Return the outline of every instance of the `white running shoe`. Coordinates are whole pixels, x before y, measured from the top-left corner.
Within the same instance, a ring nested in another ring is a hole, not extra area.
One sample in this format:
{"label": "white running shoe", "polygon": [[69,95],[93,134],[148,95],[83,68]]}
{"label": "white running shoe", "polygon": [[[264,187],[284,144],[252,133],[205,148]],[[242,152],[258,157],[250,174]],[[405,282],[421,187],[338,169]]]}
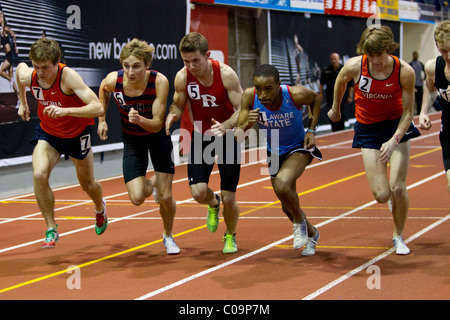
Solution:
{"label": "white running shoe", "polygon": [[311,256],[315,255],[315,251],[317,243],[320,237],[319,231],[315,228],[316,232],[317,233],[313,236],[308,238],[307,245],[306,243],[305,247],[302,252],[302,256]]}
{"label": "white running shoe", "polygon": [[168,255],[175,255],[180,253],[180,249],[175,242],[172,236],[168,236],[164,234],[163,235],[163,241],[165,248],[166,246],[166,251]]}
{"label": "white running shoe", "polygon": [[306,221],[305,221],[301,223],[294,223],[293,226],[293,232],[294,238],[293,245],[294,249],[299,249],[306,245],[307,241],[308,241],[307,226]]}
{"label": "white running shoe", "polygon": [[406,255],[410,253],[410,249],[405,244],[402,236],[398,236],[393,238],[393,242],[396,250],[396,254],[401,255]]}

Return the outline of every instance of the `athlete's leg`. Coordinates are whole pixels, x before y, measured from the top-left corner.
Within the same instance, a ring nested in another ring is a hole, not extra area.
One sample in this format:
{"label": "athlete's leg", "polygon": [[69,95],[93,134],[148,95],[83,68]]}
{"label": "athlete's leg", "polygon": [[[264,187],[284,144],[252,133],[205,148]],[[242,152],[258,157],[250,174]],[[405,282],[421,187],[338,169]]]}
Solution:
{"label": "athlete's leg", "polygon": [[368,180],[369,186],[373,194],[376,201],[380,203],[386,203],[390,198],[391,194],[389,182],[387,174],[387,164],[380,162],[380,151],[375,149],[370,149],[362,148],[362,153],[363,161],[366,172],[366,176]]}
{"label": "athlete's leg", "polygon": [[392,213],[393,215],[395,228],[394,233],[394,237],[398,236],[402,236],[404,227],[406,223],[409,207],[409,199],[406,187],[406,179],[408,170],[410,151],[410,141],[399,144],[396,150],[392,153],[390,161],[391,168],[390,171],[390,182],[392,205]]}
{"label": "athlete's leg", "polygon": [[173,174],[163,173],[159,172],[155,172],[156,180],[156,187],[159,199],[160,209],[160,214],[162,218],[164,227],[164,233],[168,236],[172,235],[173,224],[176,212],[176,204],[173,197],[172,188]]}
{"label": "athlete's leg", "polygon": [[296,188],[296,184],[297,180],[303,173],[312,156],[308,153],[304,153],[296,152],[291,155],[282,163],[281,167],[276,176],[277,177],[271,179],[272,185],[275,193],[277,197],[281,202],[283,210],[290,220],[296,223],[306,222],[309,236],[313,236],[316,232],[314,227],[308,221],[303,210],[301,209]]}
{"label": "athlete's leg", "polygon": [[91,149],[86,157],[83,160],[72,158],[76,169],[77,177],[81,187],[88,195],[93,201],[97,212],[102,212],[104,208],[103,205],[103,197],[101,184],[95,179],[94,174],[93,153]]}
{"label": "athlete's leg", "polygon": [[226,226],[225,234],[235,234],[240,212],[240,209],[236,201],[235,192],[223,190],[221,192],[223,207],[223,215]]}
{"label": "athlete's leg", "polygon": [[130,200],[134,205],[138,206],[142,204],[148,196],[149,197],[153,192],[153,184],[151,180],[147,180],[145,176],[136,177],[136,178],[126,183],[127,190]]}
{"label": "athlete's leg", "polygon": [[42,213],[48,228],[55,228],[56,224],[54,218],[54,195],[49,184],[49,180],[50,174],[54,167],[60,159],[61,154],[56,151],[46,140],[39,140],[33,152],[32,158],[33,176],[34,190],[37,202]]}

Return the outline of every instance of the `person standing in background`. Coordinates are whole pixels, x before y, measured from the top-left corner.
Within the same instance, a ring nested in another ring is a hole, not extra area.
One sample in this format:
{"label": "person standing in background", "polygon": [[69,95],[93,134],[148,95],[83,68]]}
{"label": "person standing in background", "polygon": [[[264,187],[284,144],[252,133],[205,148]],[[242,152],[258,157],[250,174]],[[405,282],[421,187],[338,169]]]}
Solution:
{"label": "person standing in background", "polygon": [[421,113],[422,102],[423,98],[423,87],[424,81],[426,78],[425,69],[423,63],[418,60],[419,56],[418,52],[414,50],[413,55],[413,59],[410,63],[411,67],[414,69],[415,73],[415,98],[416,106],[417,106],[415,114],[418,115]]}
{"label": "person standing in background", "polygon": [[[319,96],[320,101],[323,102],[323,93],[325,85],[326,87],[326,101],[329,111],[333,104],[333,99],[335,82],[337,77],[343,66],[340,61],[340,57],[338,53],[331,53],[329,58],[330,64],[323,72],[320,79]],[[343,97],[343,104],[342,109],[347,109],[348,105],[352,103],[353,99],[354,90],[353,79],[347,85],[347,87]],[[343,130],[345,129],[345,122],[346,118],[345,115],[342,115],[340,120],[336,122],[330,121],[332,130],[333,132]]]}

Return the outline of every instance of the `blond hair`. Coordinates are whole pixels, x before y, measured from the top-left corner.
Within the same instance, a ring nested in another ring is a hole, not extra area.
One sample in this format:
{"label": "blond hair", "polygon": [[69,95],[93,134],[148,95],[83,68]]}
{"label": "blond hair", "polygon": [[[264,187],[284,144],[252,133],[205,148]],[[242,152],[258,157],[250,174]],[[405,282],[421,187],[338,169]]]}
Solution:
{"label": "blond hair", "polygon": [[439,24],[436,29],[434,35],[434,39],[436,44],[439,45],[443,45],[446,41],[450,40],[450,20],[446,20]]}
{"label": "blond hair", "polygon": [[153,53],[154,49],[145,41],[134,38],[133,40],[132,40],[123,47],[120,56],[120,63],[123,64],[123,61],[132,55],[141,60],[145,63],[145,65],[151,66],[153,58]]}
{"label": "blond hair", "polygon": [[30,49],[29,55],[30,61],[41,62],[49,61],[54,64],[58,63],[61,56],[61,50],[59,45],[56,40],[45,38],[41,38],[34,43],[33,43]]}
{"label": "blond hair", "polygon": [[368,54],[370,55],[383,53],[385,50],[389,54],[395,51],[399,47],[398,43],[394,42],[394,37],[390,27],[382,25],[384,26],[377,26],[365,29],[362,34],[359,43],[357,47],[357,55],[364,55]]}

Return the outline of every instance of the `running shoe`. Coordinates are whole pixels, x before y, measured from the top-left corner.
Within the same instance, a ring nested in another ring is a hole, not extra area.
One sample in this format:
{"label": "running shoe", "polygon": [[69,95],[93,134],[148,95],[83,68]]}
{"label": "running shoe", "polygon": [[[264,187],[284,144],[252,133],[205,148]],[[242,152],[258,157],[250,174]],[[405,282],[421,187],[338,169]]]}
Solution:
{"label": "running shoe", "polygon": [[43,243],[41,247],[43,249],[52,249],[54,248],[56,243],[59,239],[59,234],[57,230],[58,225],[57,224],[55,228],[49,228],[45,233],[45,238]]}
{"label": "running shoe", "polygon": [[396,250],[396,254],[401,255],[406,255],[410,253],[410,249],[405,244],[402,236],[396,236],[398,237],[394,237],[393,240],[394,246]]}
{"label": "running shoe", "polygon": [[168,236],[164,234],[163,235],[163,243],[166,248],[166,251],[168,255],[176,255],[180,253],[180,249],[175,242],[173,238],[173,236]]}
{"label": "running shoe", "polygon": [[207,222],[207,226],[209,231],[214,233],[217,229],[219,224],[219,219],[220,201],[220,197],[216,194],[215,193],[216,200],[217,198],[218,204],[214,207],[212,207],[208,206]]}
{"label": "running shoe", "polygon": [[294,249],[299,249],[306,245],[307,241],[308,241],[307,226],[306,221],[305,221],[301,223],[294,223],[293,226],[293,232],[294,238],[293,245]]}
{"label": "running shoe", "polygon": [[315,251],[317,243],[320,237],[319,231],[315,228],[316,232],[317,233],[313,236],[308,238],[308,240],[302,252],[302,256],[311,256],[315,255]]}
{"label": "running shoe", "polygon": [[95,231],[97,235],[100,235],[105,232],[106,229],[108,225],[108,221],[106,213],[106,204],[104,200],[103,201],[103,208],[104,208],[102,212],[96,212],[96,218]]}
{"label": "running shoe", "polygon": [[223,253],[235,253],[239,250],[237,250],[236,239],[235,234],[225,234],[223,238],[224,246]]}

